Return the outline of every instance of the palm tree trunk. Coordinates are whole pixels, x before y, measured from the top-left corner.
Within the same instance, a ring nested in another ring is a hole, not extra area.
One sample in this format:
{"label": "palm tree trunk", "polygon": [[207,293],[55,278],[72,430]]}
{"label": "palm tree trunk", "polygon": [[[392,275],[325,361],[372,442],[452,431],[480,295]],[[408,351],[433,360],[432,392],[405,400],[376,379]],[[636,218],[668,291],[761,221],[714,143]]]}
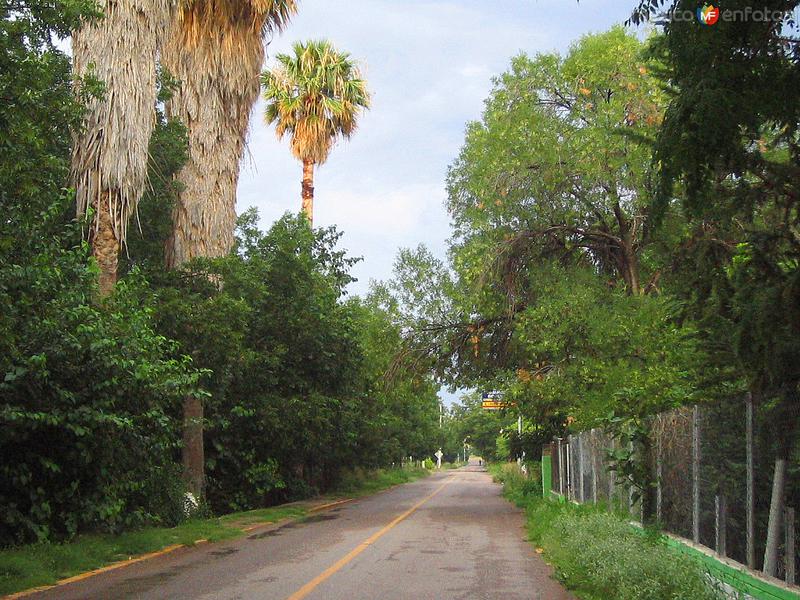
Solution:
{"label": "palm tree trunk", "polygon": [[[165,259],[168,268],[176,268],[196,257],[219,257],[229,254],[234,244],[236,190],[250,115],[260,91],[259,76],[265,55],[261,32],[267,15],[255,12],[249,2],[227,2],[219,4],[211,0],[189,0],[176,14],[162,56],[162,63],[179,82],[179,87],[166,105],[167,116],[179,118],[188,129],[188,161],[176,177],[184,186],[173,212],[173,231],[166,244]],[[204,456],[203,405],[199,398],[187,397],[184,402],[183,465],[184,479],[189,489],[199,498],[204,493]]]}
{"label": "palm tree trunk", "polygon": [[89,236],[93,253],[101,268],[100,290],[106,295],[114,286],[119,249],[125,243],[128,219],[135,210],[147,181],[148,146],[154,125],[154,107],[156,99],[156,55],[172,16],[174,0],[100,0],[98,8],[105,12],[105,17],[86,23],[72,35],[73,65],[76,93],[83,94],[83,78],[88,76],[100,80],[104,86],[104,94],[86,99],[86,115],[83,127],[73,141],[72,178],[76,193],[78,217],[83,216],[90,206],[96,210]]}
{"label": "palm tree trunk", "polygon": [[179,82],[178,88],[166,107],[169,116],[178,118],[188,127],[189,159],[177,177],[184,187],[173,213],[173,231],[166,247],[166,265],[173,269],[196,257],[217,257],[227,255],[233,247],[236,218],[235,207],[238,178],[251,113],[260,91],[259,77],[265,54],[261,34],[266,16],[255,12],[248,2],[230,2],[219,5],[211,0],[194,0],[187,3],[176,16],[163,53],[163,64]]}
{"label": "palm tree trunk", "polygon": [[313,179],[314,181],[314,163],[309,160],[303,160],[303,167],[302,192],[302,211],[307,217],[309,224],[313,226],[313,212],[314,190]]}
{"label": "palm tree trunk", "polygon": [[184,480],[189,491],[198,499],[202,498],[204,493],[204,452],[203,425],[204,411],[202,401],[195,396],[188,396],[184,399],[183,414],[184,414],[182,459],[184,470]]}
{"label": "palm tree trunk", "polygon": [[117,273],[120,242],[116,234],[112,217],[112,205],[111,196],[113,192],[102,192],[98,202],[93,207],[96,215],[95,226],[90,231],[89,240],[93,256],[98,264],[100,270],[99,279],[99,289],[101,297],[109,295],[113,290],[117,280]]}

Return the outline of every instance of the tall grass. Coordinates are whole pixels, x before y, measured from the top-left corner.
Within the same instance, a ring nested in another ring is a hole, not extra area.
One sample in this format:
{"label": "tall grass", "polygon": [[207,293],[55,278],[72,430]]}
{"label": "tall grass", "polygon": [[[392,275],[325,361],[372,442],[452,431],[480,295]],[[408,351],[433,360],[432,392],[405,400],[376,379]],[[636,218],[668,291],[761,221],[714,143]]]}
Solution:
{"label": "tall grass", "polygon": [[504,496],[526,510],[529,538],[541,550],[548,561],[555,567],[558,578],[584,600],[718,600],[725,597],[711,585],[709,576],[698,562],[668,547],[660,533],[653,531],[638,531],[631,526],[623,515],[614,514],[592,506],[542,500],[540,482],[527,479],[513,466],[493,469],[493,476],[504,484]]}
{"label": "tall grass", "polygon": [[416,467],[409,467],[386,469],[365,470],[358,466],[344,473],[334,491],[335,495],[345,495],[351,497],[357,497],[377,492],[390,487],[412,481],[428,475],[431,471]]}

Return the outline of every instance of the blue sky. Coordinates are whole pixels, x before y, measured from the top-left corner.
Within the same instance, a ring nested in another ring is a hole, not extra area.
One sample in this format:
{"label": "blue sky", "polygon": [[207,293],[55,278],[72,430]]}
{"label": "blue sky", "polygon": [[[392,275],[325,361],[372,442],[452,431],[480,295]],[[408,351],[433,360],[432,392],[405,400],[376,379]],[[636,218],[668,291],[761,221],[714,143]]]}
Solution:
{"label": "blue sky", "polygon": [[[444,259],[450,223],[444,207],[446,170],[461,148],[466,122],[480,119],[483,103],[491,88],[491,77],[504,71],[513,55],[566,50],[571,43],[586,33],[603,31],[628,17],[637,0],[493,0],[489,1],[395,0],[348,0],[339,4],[326,0],[300,0],[300,10],[286,30],[269,44],[267,66],[277,52],[286,52],[294,41],[328,37],[340,50],[348,51],[362,66],[373,96],[373,106],[350,141],[338,143],[327,163],[317,170],[315,186],[315,226],[335,225],[344,232],[342,244],[352,255],[365,259],[353,269],[359,281],[351,285],[351,293],[365,293],[371,279],[388,279],[398,249],[423,243]],[[288,142],[277,142],[273,129],[263,123],[263,105],[260,101],[253,114],[246,160],[240,176],[237,210],[258,207],[264,229],[286,211],[299,211],[301,168],[289,151]]]}

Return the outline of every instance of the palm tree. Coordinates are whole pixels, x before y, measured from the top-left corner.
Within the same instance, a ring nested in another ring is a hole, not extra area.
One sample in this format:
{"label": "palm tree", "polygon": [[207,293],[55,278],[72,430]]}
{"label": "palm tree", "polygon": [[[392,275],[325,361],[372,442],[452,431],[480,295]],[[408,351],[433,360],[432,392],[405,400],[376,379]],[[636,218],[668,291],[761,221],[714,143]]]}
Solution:
{"label": "palm tree", "polygon": [[180,119],[188,128],[189,158],[178,177],[184,187],[173,214],[173,233],[166,246],[166,266],[174,268],[196,257],[217,257],[227,254],[232,249],[235,224],[236,189],[250,115],[259,93],[259,75],[265,58],[264,35],[282,29],[296,10],[296,0],[186,0],[177,13],[163,53],[162,62],[180,84],[166,108],[169,115]]}
{"label": "palm tree", "polygon": [[323,164],[338,137],[349,138],[356,128],[358,118],[362,110],[369,107],[370,97],[359,70],[348,53],[338,52],[328,40],[293,44],[293,55],[277,54],[277,66],[261,75],[267,103],[265,117],[268,124],[275,123],[278,139],[290,134],[292,154],[303,163],[302,210],[313,225],[314,166]]}
{"label": "palm tree", "polygon": [[[92,252],[100,268],[99,282],[101,295],[109,294],[116,282],[119,251],[125,243],[128,220],[135,211],[147,181],[148,146],[154,125],[154,107],[156,99],[156,55],[169,25],[175,4],[173,0],[122,0],[115,2],[100,0],[97,6],[106,16],[87,22],[72,35],[73,63],[76,93],[86,101],[85,125],[75,137],[72,158],[72,181],[76,192],[78,217],[84,216],[91,206],[94,213],[89,235]],[[103,93],[89,95],[86,83],[91,78],[103,83]]]}
{"label": "palm tree", "polygon": [[[169,116],[179,118],[188,129],[188,161],[177,176],[184,186],[173,212],[173,229],[165,249],[166,267],[175,268],[196,257],[219,257],[230,253],[234,242],[236,189],[250,115],[259,93],[259,76],[265,57],[264,36],[283,27],[296,11],[296,0],[184,0],[176,14],[162,54],[162,64],[180,83],[165,108]],[[184,474],[189,490],[198,496],[202,495],[204,485],[203,406],[200,398],[188,397],[184,400],[183,459]]]}

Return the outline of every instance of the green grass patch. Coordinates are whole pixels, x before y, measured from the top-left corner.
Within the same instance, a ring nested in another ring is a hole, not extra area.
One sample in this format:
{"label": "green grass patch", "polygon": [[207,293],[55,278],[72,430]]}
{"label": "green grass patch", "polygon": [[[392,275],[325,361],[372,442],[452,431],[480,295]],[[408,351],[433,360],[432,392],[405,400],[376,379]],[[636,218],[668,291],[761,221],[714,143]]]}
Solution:
{"label": "green grass patch", "polygon": [[191,520],[174,528],[146,528],[117,535],[107,534],[90,534],[80,535],[68,542],[59,544],[45,543],[0,550],[0,596],[33,587],[52,584],[61,579],[102,567],[115,562],[162,549],[175,544],[191,545],[203,538],[212,542],[235,538],[243,534],[242,528],[255,523],[274,522],[287,518],[299,518],[308,513],[306,509],[298,506],[269,508],[230,514],[220,518]]}
{"label": "green grass patch", "polygon": [[504,483],[504,496],[526,510],[529,539],[543,550],[545,558],[555,567],[558,578],[584,600],[718,600],[724,597],[710,585],[708,575],[699,562],[669,547],[658,531],[638,531],[631,527],[625,515],[612,513],[594,506],[559,503],[541,498],[541,486],[526,482],[521,474],[507,467],[491,467],[495,479]]}
{"label": "green grass patch", "polygon": [[428,470],[414,467],[408,468],[365,470],[358,468],[348,471],[341,479],[334,492],[335,494],[350,497],[358,497],[378,492],[393,486],[413,481],[431,474]]}
{"label": "green grass patch", "polygon": [[456,462],[452,463],[448,462],[444,462],[443,464],[442,462],[442,469],[444,470],[448,470],[457,469],[463,467],[467,463],[461,462]]}

